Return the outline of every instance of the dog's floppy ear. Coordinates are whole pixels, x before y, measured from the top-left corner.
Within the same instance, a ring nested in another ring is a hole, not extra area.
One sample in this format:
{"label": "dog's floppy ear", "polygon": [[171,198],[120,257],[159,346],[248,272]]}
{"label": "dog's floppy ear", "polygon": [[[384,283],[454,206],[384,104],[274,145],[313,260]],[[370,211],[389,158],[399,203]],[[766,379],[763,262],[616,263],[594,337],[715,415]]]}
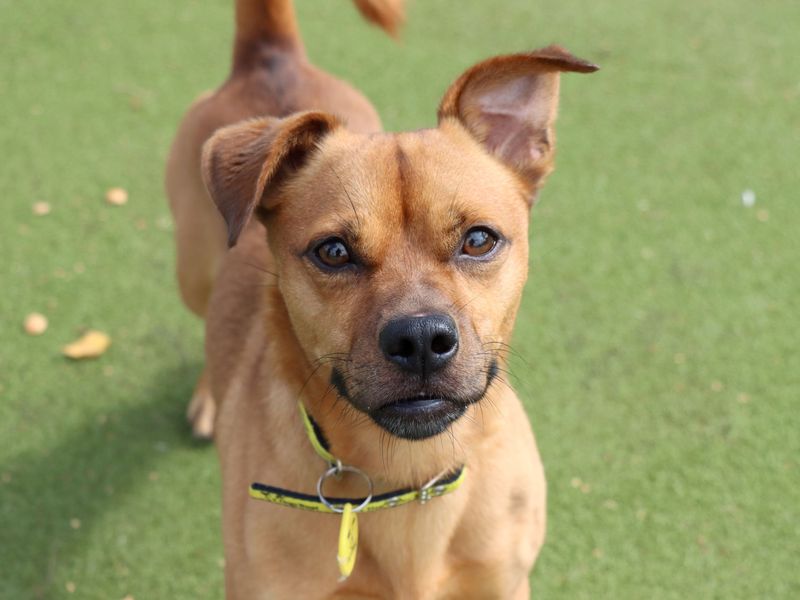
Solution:
{"label": "dog's floppy ear", "polygon": [[588,73],[599,69],[596,65],[575,57],[560,46],[551,46],[528,53],[500,56],[481,62],[464,72],[450,87],[445,94],[438,111],[439,121],[455,117],[482,144],[487,151],[518,173],[530,187],[531,198],[552,168],[555,144],[554,125],[558,105],[559,73],[565,71]]}
{"label": "dog's floppy ear", "polygon": [[340,125],[334,116],[319,112],[304,112],[283,119],[263,118],[246,121],[220,129],[203,146],[202,171],[204,182],[212,198],[228,225],[228,246],[233,246],[257,207],[270,208],[270,194],[284,179],[303,165],[323,137]]}

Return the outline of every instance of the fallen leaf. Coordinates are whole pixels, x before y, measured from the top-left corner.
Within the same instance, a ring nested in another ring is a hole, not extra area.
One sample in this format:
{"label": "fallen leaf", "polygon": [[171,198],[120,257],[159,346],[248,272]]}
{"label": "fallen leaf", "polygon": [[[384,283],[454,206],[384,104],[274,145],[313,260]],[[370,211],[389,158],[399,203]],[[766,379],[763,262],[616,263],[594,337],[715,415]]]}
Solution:
{"label": "fallen leaf", "polygon": [[105,196],[106,202],[112,205],[117,205],[117,206],[126,204],[128,200],[128,192],[122,188],[116,187],[108,190]]}
{"label": "fallen leaf", "polygon": [[46,330],[48,326],[48,321],[46,317],[39,313],[31,313],[25,318],[24,325],[25,331],[30,335],[35,336],[43,334]]}
{"label": "fallen leaf", "polygon": [[77,340],[66,346],[62,349],[63,354],[68,357],[74,359],[94,358],[100,356],[107,350],[111,343],[110,337],[104,332],[93,330],[89,330]]}
{"label": "fallen leaf", "polygon": [[51,205],[47,202],[40,201],[33,204],[32,208],[33,212],[36,216],[43,216],[49,214],[51,211]]}

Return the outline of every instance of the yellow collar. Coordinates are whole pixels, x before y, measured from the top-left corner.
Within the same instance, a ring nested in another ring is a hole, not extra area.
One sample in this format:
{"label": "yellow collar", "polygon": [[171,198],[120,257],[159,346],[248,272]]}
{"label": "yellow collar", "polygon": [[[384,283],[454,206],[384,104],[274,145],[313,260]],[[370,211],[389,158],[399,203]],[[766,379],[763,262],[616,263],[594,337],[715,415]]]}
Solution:
{"label": "yellow collar", "polygon": [[[317,495],[313,496],[259,483],[250,484],[249,494],[252,498],[294,508],[318,512],[341,514],[337,555],[337,560],[341,582],[352,573],[356,561],[358,544],[358,526],[357,513],[375,511],[386,508],[391,508],[417,501],[423,504],[430,499],[455,491],[462,484],[466,474],[464,465],[451,474],[441,473],[419,489],[409,488],[397,490],[376,496],[372,494],[373,484],[368,475],[356,467],[344,464],[330,452],[318,427],[308,414],[300,401],[298,405],[306,433],[312,446],[320,457],[328,463],[328,469],[322,473],[317,483]],[[361,476],[368,485],[368,496],[360,498],[330,498],[323,495],[323,484],[328,477],[340,475],[344,472],[350,472]]]}
{"label": "yellow collar", "polygon": [[327,448],[327,443],[323,442],[320,438],[321,433],[318,428],[317,424],[311,418],[302,402],[300,400],[298,407],[307,436],[312,446],[318,455],[332,466],[338,463],[338,459],[331,454]]}
{"label": "yellow collar", "polygon": [[[328,470],[319,478],[317,495],[309,495],[259,483],[250,484],[249,494],[252,498],[295,508],[325,513],[341,513],[347,503],[360,508],[355,512],[371,512],[386,508],[391,508],[417,501],[423,504],[432,498],[444,495],[454,491],[463,483],[467,469],[463,466],[453,472],[440,474],[420,488],[405,488],[374,496],[371,493],[372,483],[368,476],[355,467],[343,464],[333,455],[322,441],[316,425],[307,412],[301,401],[298,405],[307,436],[316,453],[329,464]],[[322,485],[327,477],[339,474],[343,471],[354,472],[363,476],[369,484],[370,495],[360,498],[327,498],[322,493]]]}

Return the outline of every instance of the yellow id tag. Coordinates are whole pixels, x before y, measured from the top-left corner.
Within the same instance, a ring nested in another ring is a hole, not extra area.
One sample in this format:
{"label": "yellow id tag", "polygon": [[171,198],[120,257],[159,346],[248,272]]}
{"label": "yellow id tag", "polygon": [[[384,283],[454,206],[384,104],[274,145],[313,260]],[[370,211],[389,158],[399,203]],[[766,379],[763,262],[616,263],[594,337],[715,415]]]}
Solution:
{"label": "yellow id tag", "polygon": [[342,517],[339,535],[337,560],[341,576],[340,581],[347,579],[352,572],[356,561],[358,542],[358,528],[357,513],[353,512],[353,505],[347,502],[343,508]]}

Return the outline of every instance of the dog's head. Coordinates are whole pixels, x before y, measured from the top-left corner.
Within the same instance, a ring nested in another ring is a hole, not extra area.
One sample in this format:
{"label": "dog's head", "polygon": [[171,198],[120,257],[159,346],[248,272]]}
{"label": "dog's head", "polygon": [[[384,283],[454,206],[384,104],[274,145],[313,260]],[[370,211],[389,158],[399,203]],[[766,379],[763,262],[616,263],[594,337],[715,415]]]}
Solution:
{"label": "dog's head", "polygon": [[228,225],[231,246],[254,213],[265,224],[278,271],[278,285],[297,338],[311,364],[329,363],[331,382],[339,395],[395,436],[418,440],[441,433],[471,405],[481,400],[499,372],[498,360],[510,335],[528,268],[528,212],[537,192],[553,165],[559,71],[591,72],[597,68],[554,46],[533,53],[496,57],[470,68],[448,89],[440,105],[438,128],[398,134],[355,135],[330,115],[308,111],[282,119],[263,118],[219,130],[204,147],[203,170],[207,187]]}

